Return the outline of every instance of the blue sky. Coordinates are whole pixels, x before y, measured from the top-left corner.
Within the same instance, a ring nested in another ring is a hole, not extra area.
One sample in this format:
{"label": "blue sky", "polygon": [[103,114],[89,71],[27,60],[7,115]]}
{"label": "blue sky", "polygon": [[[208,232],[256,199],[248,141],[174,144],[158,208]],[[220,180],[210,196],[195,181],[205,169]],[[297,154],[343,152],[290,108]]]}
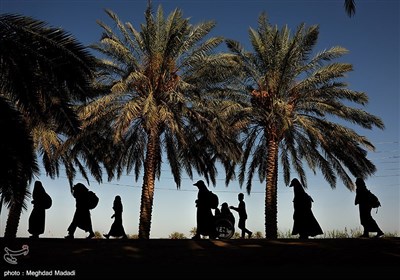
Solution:
{"label": "blue sky", "polygon": [[[345,13],[342,0],[290,0],[235,0],[153,1],[154,9],[161,3],[166,15],[176,8],[182,9],[184,17],[190,17],[192,25],[207,20],[216,20],[217,25],[210,35],[222,36],[241,42],[247,50],[251,50],[248,38],[249,27],[257,28],[257,18],[265,10],[271,24],[276,24],[280,27],[287,24],[292,31],[301,23],[308,25],[319,24],[320,34],[315,52],[339,45],[348,49],[350,53],[337,60],[353,64],[354,69],[345,79],[351,89],[366,92],[370,99],[364,109],[382,119],[386,126],[384,130],[375,129],[367,130],[356,127],[357,132],[368,137],[376,147],[376,151],[367,154],[377,167],[377,172],[366,180],[367,186],[381,199],[382,207],[373,215],[384,232],[400,233],[399,144],[399,82],[400,2],[396,0],[356,0],[356,15],[350,19]],[[105,12],[105,8],[113,10],[123,22],[130,21],[137,30],[143,22],[147,0],[112,0],[108,1],[88,0],[29,0],[0,0],[0,13],[18,13],[40,19],[55,27],[64,28],[86,46],[99,40],[102,32],[97,20],[112,24]],[[194,202],[198,191],[192,184],[201,177],[196,176],[192,180],[184,173],[181,190],[177,190],[166,165],[162,170],[161,180],[156,183],[150,238],[166,238],[173,232],[180,232],[188,236],[191,229],[196,226]],[[360,229],[358,209],[354,204],[355,193],[350,191],[339,181],[335,189],[331,189],[320,173],[309,173],[307,192],[314,198],[313,211],[324,232]],[[142,180],[135,182],[133,175],[125,175],[120,180],[109,182],[105,176],[102,185],[92,180],[89,187],[100,196],[99,206],[92,211],[93,229],[102,233],[107,233],[112,223],[112,203],[115,196],[120,194],[124,206],[123,221],[127,234],[138,234],[141,187]],[[38,178],[52,197],[53,205],[46,213],[46,231],[43,237],[64,237],[74,212],[75,202],[69,191],[68,183],[64,174],[55,180],[47,178],[44,171]],[[265,233],[264,214],[265,184],[254,180],[252,193],[245,196],[248,214],[247,228]],[[278,229],[283,232],[291,230],[293,222],[293,190],[284,185],[281,172],[278,179]],[[224,173],[221,168],[216,187],[209,187],[219,195],[220,203],[225,202],[231,205],[238,205],[237,194],[244,191],[235,180],[226,188],[224,184]],[[21,217],[18,236],[29,236],[27,230],[28,218],[32,208],[30,204]],[[3,208],[1,212],[0,236],[3,236],[8,212]],[[78,229],[75,237],[83,237],[87,234]],[[76,182],[86,182],[77,177]]]}

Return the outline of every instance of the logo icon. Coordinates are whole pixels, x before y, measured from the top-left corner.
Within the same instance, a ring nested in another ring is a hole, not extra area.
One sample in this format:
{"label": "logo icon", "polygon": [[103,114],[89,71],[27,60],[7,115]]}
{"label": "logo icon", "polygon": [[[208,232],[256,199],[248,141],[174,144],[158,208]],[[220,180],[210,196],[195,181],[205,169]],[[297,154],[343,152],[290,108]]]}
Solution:
{"label": "logo icon", "polygon": [[9,263],[12,264],[17,264],[17,258],[14,257],[23,255],[25,256],[29,253],[29,249],[28,245],[24,245],[23,244],[22,249],[14,251],[6,247],[4,249],[6,253],[4,255],[4,260]]}

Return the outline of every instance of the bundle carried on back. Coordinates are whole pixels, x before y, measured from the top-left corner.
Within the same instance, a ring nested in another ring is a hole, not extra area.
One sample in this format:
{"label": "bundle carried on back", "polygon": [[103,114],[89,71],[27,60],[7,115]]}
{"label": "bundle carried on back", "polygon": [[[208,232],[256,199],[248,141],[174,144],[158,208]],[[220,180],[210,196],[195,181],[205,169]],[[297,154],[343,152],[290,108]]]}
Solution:
{"label": "bundle carried on back", "polygon": [[208,203],[209,203],[210,208],[214,209],[218,208],[219,204],[219,199],[217,195],[211,191],[209,191]]}
{"label": "bundle carried on back", "polygon": [[98,205],[99,199],[96,194],[92,191],[88,191],[88,207],[89,209],[93,209]]}
{"label": "bundle carried on back", "polygon": [[368,197],[369,205],[373,208],[377,208],[381,206],[381,204],[377,196],[374,194],[369,190],[368,191]]}

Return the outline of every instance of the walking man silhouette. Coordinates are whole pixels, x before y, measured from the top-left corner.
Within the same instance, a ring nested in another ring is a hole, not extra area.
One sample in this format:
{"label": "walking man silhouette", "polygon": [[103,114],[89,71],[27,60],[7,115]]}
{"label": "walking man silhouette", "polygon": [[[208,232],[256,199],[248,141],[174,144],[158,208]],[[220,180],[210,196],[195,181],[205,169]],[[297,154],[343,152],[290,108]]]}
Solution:
{"label": "walking man silhouette", "polygon": [[252,232],[246,228],[246,221],[248,217],[247,215],[246,206],[244,200],[244,195],[243,193],[239,193],[238,196],[239,203],[238,207],[230,206],[230,209],[237,211],[239,215],[238,228],[241,229],[241,238],[244,239],[246,233],[248,234],[248,238],[250,239],[252,235]]}

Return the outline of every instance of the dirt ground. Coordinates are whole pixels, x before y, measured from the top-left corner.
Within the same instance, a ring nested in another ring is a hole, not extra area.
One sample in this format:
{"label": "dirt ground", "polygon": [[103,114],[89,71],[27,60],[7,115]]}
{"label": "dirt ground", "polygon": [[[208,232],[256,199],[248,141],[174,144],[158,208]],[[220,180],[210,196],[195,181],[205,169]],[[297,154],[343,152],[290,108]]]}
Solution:
{"label": "dirt ground", "polygon": [[0,238],[0,244],[4,254],[1,263],[1,273],[4,279],[27,278],[39,278],[86,279],[90,278],[111,279],[164,279],[168,278],[179,279],[201,278],[222,279],[242,278],[285,279],[290,277],[314,279],[370,279],[397,279],[400,271],[400,238],[360,239],[355,238],[341,239],[312,239],[308,240],[288,239],[269,240],[265,239],[197,240],[184,239],[180,240],[162,239],[139,240],[135,239],[122,240],[116,239],[76,239],[72,240],[45,238],[34,240],[26,238],[11,240]]}

